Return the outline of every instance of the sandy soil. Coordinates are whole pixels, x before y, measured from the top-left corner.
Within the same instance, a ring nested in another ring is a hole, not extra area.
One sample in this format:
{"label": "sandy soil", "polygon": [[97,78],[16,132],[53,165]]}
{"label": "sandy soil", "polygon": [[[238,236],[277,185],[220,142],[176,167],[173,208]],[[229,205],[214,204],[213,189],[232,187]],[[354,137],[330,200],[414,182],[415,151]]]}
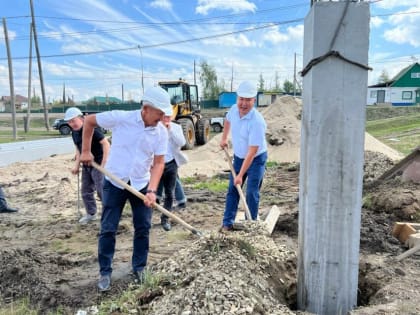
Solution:
{"label": "sandy soil", "polygon": [[[130,268],[132,232],[130,208],[125,209],[119,230],[115,257],[112,290],[102,295],[95,290],[98,273],[96,252],[99,222],[81,227],[77,222],[82,208],[78,208],[77,178],[69,172],[73,164],[72,155],[54,156],[31,163],[16,163],[0,169],[0,179],[11,205],[21,209],[17,214],[0,214],[0,237],[2,244],[0,251],[0,304],[9,308],[12,302],[27,296],[33,306],[41,307],[41,314],[60,308],[64,314],[75,314],[77,310],[100,303],[108,298],[120,295],[131,284]],[[372,184],[375,178],[392,165],[395,152],[374,141],[371,150],[375,152],[366,154],[364,200],[362,220],[359,274],[359,308],[351,314],[420,314],[420,262],[417,254],[398,262],[394,258],[407,249],[390,235],[395,221],[420,222],[420,185],[400,182],[398,178],[385,182]],[[270,277],[284,279],[266,288],[267,292],[277,289],[278,303],[292,314],[296,314],[296,265],[298,204],[297,204],[299,169],[297,162],[298,152],[292,152],[298,145],[299,106],[289,99],[282,102],[284,110],[278,114],[284,117],[284,123],[278,124],[283,131],[274,130],[275,120],[266,119],[274,142],[284,138],[283,144],[270,147],[270,160],[288,161],[268,169],[262,189],[261,214],[275,204],[281,207],[282,213],[271,238],[279,248],[286,246],[291,256],[279,265],[269,268]],[[185,188],[189,199],[187,210],[175,213],[191,225],[206,234],[217,233],[223,213],[225,194],[193,189],[193,184],[186,183]],[[155,210],[151,235],[149,266],[161,263],[173,257],[195,254],[197,238],[178,224],[167,234],[159,224],[159,213]],[[226,179],[227,164],[217,147],[218,141],[216,136],[209,144],[188,153],[191,162],[180,169],[183,177],[195,175],[195,181],[207,181],[212,173]],[[161,303],[170,296],[165,294],[150,299],[147,303]],[[388,156],[377,152],[386,151]]]}

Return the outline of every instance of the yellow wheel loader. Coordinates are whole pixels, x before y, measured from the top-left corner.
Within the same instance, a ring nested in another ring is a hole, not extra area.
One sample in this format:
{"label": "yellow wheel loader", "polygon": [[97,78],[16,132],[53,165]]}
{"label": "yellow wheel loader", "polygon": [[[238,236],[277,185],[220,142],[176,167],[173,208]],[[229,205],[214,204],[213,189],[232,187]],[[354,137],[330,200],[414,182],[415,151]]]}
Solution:
{"label": "yellow wheel loader", "polygon": [[172,120],[178,122],[182,127],[186,142],[186,143],[183,149],[190,150],[196,145],[202,145],[208,142],[210,134],[210,123],[208,119],[204,119],[200,112],[200,104],[198,98],[198,90],[197,85],[191,85],[182,80],[175,81],[164,81],[157,83],[169,93],[172,106],[173,106],[173,113]]}

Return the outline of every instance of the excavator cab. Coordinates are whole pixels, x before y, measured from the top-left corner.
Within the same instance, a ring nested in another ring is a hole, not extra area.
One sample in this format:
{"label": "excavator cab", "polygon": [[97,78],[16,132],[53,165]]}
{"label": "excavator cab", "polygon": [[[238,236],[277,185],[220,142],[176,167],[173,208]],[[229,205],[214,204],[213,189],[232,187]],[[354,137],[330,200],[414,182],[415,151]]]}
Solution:
{"label": "excavator cab", "polygon": [[168,92],[173,109],[173,113],[172,120],[178,122],[182,126],[185,138],[186,138],[186,143],[183,149],[192,149],[196,144],[201,145],[208,142],[210,134],[210,124],[208,120],[203,118],[200,112],[200,105],[198,97],[198,90],[197,85],[191,85],[183,80],[179,80],[175,81],[167,81],[159,82],[159,86],[163,88]]}

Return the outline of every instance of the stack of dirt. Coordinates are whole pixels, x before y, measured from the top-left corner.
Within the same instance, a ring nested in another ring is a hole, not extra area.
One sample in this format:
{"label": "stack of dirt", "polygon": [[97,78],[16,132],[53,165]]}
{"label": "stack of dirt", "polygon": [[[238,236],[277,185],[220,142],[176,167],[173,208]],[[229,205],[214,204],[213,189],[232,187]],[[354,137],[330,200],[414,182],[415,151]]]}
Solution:
{"label": "stack of dirt", "polygon": [[247,223],[243,225],[245,230],[227,234],[215,233],[202,238],[196,241],[180,253],[169,258],[153,268],[153,273],[165,275],[163,281],[166,285],[163,289],[159,288],[159,297],[154,299],[147,307],[147,314],[242,314],[294,314],[287,305],[286,296],[290,294],[289,289],[294,286],[296,257],[294,252],[290,251],[285,245],[276,245],[272,239],[266,233],[263,223],[259,222]]}
{"label": "stack of dirt", "polygon": [[[276,102],[267,107],[259,109],[267,123],[267,128],[266,137],[268,144],[268,155],[270,161],[281,162],[298,162],[300,159],[300,136],[302,105],[301,100],[290,96],[283,96],[276,99]],[[205,145],[197,148],[196,150],[185,152],[189,155],[190,162],[180,169],[181,176],[185,177],[197,174],[202,174],[212,176],[224,170],[228,169],[227,163],[224,159],[224,153],[220,151],[219,145],[221,138],[221,134],[218,134]],[[397,160],[402,159],[403,155],[384,144],[367,133],[365,133],[365,150],[370,151],[383,153],[392,160]],[[207,160],[207,164],[202,162]]]}

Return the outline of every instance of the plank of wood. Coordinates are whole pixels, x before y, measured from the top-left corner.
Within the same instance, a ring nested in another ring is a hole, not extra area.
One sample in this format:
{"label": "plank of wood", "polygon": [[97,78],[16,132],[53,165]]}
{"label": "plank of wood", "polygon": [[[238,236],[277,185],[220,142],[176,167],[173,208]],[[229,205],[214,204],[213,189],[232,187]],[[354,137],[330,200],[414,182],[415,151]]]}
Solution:
{"label": "plank of wood", "polygon": [[271,235],[273,231],[279,217],[281,211],[280,210],[276,205],[272,206],[265,220],[265,222],[267,226],[268,233]]}
{"label": "plank of wood", "polygon": [[411,234],[415,234],[417,232],[416,229],[411,226],[411,223],[396,222],[393,228],[392,235],[400,240],[400,242],[405,243],[408,238]]}
{"label": "plank of wood", "polygon": [[412,248],[420,244],[420,233],[415,233],[417,234],[411,234],[405,244],[408,248]]}
{"label": "plank of wood", "polygon": [[420,250],[420,244],[418,244],[418,245],[408,250],[402,254],[401,254],[398,256],[396,258],[397,261],[401,261],[401,260],[410,256]]}
{"label": "plank of wood", "polygon": [[411,226],[412,227],[418,231],[420,231],[420,223],[409,223]]}
{"label": "plank of wood", "polygon": [[398,238],[399,235],[402,228],[404,224],[407,224],[403,222],[396,222],[393,227],[392,234],[392,236]]}

